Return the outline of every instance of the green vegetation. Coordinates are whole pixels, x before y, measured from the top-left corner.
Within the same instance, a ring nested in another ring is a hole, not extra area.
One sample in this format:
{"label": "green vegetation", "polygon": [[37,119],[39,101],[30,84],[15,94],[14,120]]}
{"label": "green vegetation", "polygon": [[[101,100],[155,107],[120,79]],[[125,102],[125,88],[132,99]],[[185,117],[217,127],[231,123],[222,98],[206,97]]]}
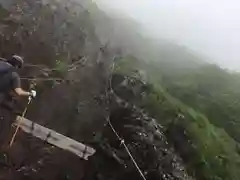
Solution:
{"label": "green vegetation", "polygon": [[240,75],[235,73],[229,73],[223,70],[216,66],[205,66],[207,67],[202,67],[195,70],[179,73],[175,76],[166,76],[164,81],[162,83],[168,90],[169,93],[182,100],[186,104],[205,114],[210,120],[213,124],[219,127],[223,128],[236,140],[240,142],[240,101]]}
{"label": "green vegetation", "polygon": [[[143,105],[148,111],[166,124],[175,123],[180,124],[184,126],[195,148],[196,152],[195,157],[191,157],[192,159],[190,162],[189,166],[195,169],[196,173],[203,178],[210,179],[238,179],[240,172],[238,171],[240,160],[240,156],[236,150],[239,145],[222,129],[217,128],[210,124],[208,119],[203,115],[199,113],[188,107],[167,93],[155,87],[154,88],[151,93],[148,94]],[[184,118],[177,118],[181,113]]]}
{"label": "green vegetation", "polygon": [[3,21],[1,20],[8,16],[8,14],[9,14],[7,10],[2,7],[2,5],[0,5],[0,21]]}
{"label": "green vegetation", "polygon": [[[179,126],[184,128],[190,140],[188,143],[190,150],[194,154],[189,154],[190,158],[187,162],[190,172],[195,173],[199,179],[216,180],[237,180],[240,176],[240,154],[239,152],[240,144],[231,137],[236,139],[240,137],[240,124],[238,120],[240,105],[240,80],[238,80],[238,74],[232,74],[225,71],[214,65],[206,65],[185,70],[175,68],[174,72],[171,67],[161,66],[161,63],[154,62],[148,63],[138,60],[132,57],[126,57],[117,64],[115,69],[117,73],[128,75],[136,77],[136,74],[141,75],[148,84],[148,90],[146,94],[139,105],[147,110],[152,115],[156,117],[167,129],[173,126]],[[183,142],[183,146],[186,144]]]}
{"label": "green vegetation", "polygon": [[66,73],[68,69],[68,65],[66,61],[62,60],[56,60],[56,63],[55,68],[56,72],[58,72],[60,74],[65,74]]}

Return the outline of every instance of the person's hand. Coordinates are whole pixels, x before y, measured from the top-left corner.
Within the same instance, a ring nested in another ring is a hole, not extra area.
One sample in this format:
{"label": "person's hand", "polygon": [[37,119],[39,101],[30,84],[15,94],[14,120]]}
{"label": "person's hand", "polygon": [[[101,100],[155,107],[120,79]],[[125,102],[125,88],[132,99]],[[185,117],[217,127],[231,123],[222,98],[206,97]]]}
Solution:
{"label": "person's hand", "polygon": [[35,90],[31,90],[30,92],[30,96],[33,98],[37,97],[36,96],[36,91]]}

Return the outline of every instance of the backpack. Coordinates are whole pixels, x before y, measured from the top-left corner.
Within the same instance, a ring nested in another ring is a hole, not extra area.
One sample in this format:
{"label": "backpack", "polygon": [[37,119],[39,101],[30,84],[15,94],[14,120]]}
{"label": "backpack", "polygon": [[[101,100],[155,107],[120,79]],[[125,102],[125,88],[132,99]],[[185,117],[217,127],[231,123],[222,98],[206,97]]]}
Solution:
{"label": "backpack", "polygon": [[0,77],[1,77],[10,72],[14,71],[14,67],[10,64],[9,63],[4,61],[0,61]]}

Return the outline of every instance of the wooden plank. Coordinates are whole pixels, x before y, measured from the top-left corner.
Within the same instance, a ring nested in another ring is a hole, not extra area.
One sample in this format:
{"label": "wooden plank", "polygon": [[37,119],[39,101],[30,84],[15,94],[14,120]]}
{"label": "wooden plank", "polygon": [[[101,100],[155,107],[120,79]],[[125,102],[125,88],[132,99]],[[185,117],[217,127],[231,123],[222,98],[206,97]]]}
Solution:
{"label": "wooden plank", "polygon": [[56,131],[49,129],[33,122],[25,118],[19,117],[17,117],[16,124],[20,123],[20,128],[27,133],[29,133],[38,138],[62,149],[69,151],[86,160],[88,160],[88,157],[93,155],[96,151],[92,148],[65,136],[56,132]]}

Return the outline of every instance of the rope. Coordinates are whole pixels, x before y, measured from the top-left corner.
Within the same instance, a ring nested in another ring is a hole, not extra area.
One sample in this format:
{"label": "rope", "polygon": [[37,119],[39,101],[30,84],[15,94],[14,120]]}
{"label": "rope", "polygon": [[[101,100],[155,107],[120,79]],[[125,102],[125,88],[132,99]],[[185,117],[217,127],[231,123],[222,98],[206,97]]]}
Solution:
{"label": "rope", "polygon": [[[56,68],[50,68],[46,65],[40,64],[24,64],[24,67],[34,67],[45,70],[52,71],[58,70],[58,68],[54,67]],[[87,60],[87,59],[85,56],[76,61],[71,64],[66,65],[67,68],[70,69],[76,66],[77,65],[84,65],[83,62],[84,64]]]}
{"label": "rope", "polygon": [[108,119],[108,123],[114,133],[118,139],[121,143],[121,145],[123,145],[126,151],[131,159],[137,170],[143,179],[143,180],[147,180],[140,168],[132,155],[130,151],[125,143],[124,139],[119,136],[119,135],[114,128],[110,121],[110,119]]}
{"label": "rope", "polygon": [[47,68],[47,66],[46,65],[38,64],[24,64],[24,67],[34,67],[43,68]]}
{"label": "rope", "polygon": [[24,80],[31,80],[44,81],[66,81],[64,79],[58,78],[31,78],[23,77],[19,79]]}
{"label": "rope", "polygon": [[[147,180],[139,166],[134,158],[131,153],[129,149],[125,143],[124,139],[120,137],[120,136],[115,129],[111,122],[109,117],[108,116],[107,121],[111,129],[118,139],[120,141],[121,145],[123,145],[126,151],[134,165],[139,173],[143,180]],[[112,74],[114,73],[111,73],[109,80],[109,88],[111,92],[114,92],[112,88]],[[112,72],[114,70],[115,64],[114,62],[111,68]],[[108,92],[107,94],[107,95],[109,99]]]}
{"label": "rope", "polygon": [[13,136],[11,139],[11,140],[9,145],[10,149],[15,139],[20,127],[20,123],[25,115],[28,109],[28,106],[31,102],[32,100],[31,96],[28,101],[28,103],[21,116],[21,118],[18,123],[17,127]]}

